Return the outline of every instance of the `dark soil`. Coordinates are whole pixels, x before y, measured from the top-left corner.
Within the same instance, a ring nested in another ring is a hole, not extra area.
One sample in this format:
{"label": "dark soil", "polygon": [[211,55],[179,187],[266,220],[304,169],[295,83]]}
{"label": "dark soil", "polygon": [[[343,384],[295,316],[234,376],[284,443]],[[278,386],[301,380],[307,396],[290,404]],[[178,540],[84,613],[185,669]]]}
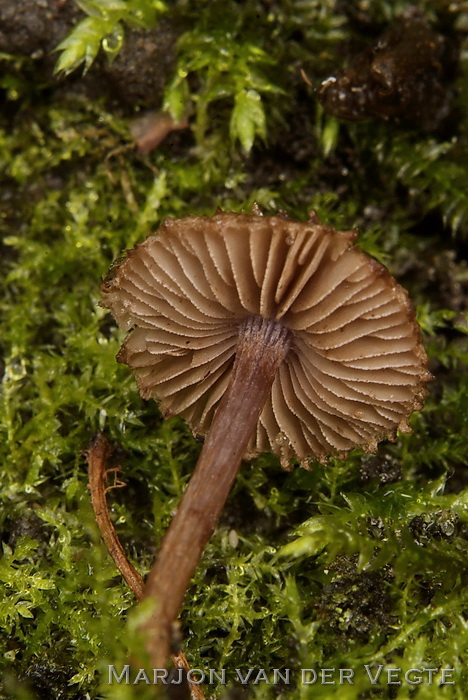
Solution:
{"label": "dark soil", "polygon": [[27,57],[41,76],[41,82],[51,87],[68,87],[73,84],[73,89],[94,99],[104,97],[113,105],[120,104],[125,107],[159,107],[163,89],[173,68],[174,60],[174,47],[178,32],[171,22],[162,18],[154,30],[131,29],[126,26],[124,46],[112,64],[105,56],[99,55],[89,74],[83,76],[81,68],[67,78],[53,76],[58,55],[54,50],[84,15],[72,0],[0,0],[0,51],[11,55]]}

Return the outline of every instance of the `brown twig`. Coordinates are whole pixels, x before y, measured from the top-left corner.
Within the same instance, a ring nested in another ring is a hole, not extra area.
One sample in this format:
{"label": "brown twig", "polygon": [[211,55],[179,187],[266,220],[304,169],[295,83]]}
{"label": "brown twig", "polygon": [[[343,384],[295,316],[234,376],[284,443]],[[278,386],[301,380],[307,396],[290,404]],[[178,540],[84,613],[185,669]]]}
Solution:
{"label": "brown twig", "polygon": [[[120,467],[107,468],[107,464],[113,453],[114,449],[102,433],[97,433],[85,453],[88,465],[90,491],[92,504],[98,526],[108,550],[125,581],[138,600],[142,600],[145,585],[143,579],[128,559],[122,546],[110,517],[106,499],[106,495],[109,490],[126,486],[117,477],[113,485],[107,487],[107,476],[111,473],[118,474]],[[178,669],[182,669],[187,673],[191,670],[184,653],[180,650],[171,656],[174,666]],[[194,684],[188,679],[192,700],[205,700],[204,694],[199,684]]]}
{"label": "brown twig", "polygon": [[114,450],[102,433],[97,433],[86,453],[89,472],[89,483],[92,504],[98,526],[109,552],[122,575],[137,599],[141,599],[144,588],[144,580],[129,561],[121,544],[109,515],[106,498],[106,494],[109,489],[106,484],[108,473],[117,469],[106,469],[107,463]]}

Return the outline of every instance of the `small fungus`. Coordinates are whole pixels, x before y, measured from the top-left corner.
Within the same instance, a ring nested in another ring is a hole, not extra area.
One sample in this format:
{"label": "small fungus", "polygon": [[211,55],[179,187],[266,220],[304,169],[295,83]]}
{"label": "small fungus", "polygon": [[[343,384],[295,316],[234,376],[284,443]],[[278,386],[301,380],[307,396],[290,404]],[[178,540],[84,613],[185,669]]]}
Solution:
{"label": "small fungus", "polygon": [[133,369],[142,397],[157,399],[164,415],[183,415],[196,435],[207,435],[196,467],[146,582],[145,596],[157,599],[157,609],[145,625],[151,661],[158,667],[167,663],[172,626],[179,612],[188,584],[218,519],[241,462],[267,450],[276,453],[286,469],[294,457],[307,469],[309,457],[324,461],[331,454],[343,456],[358,445],[371,452],[383,438],[395,439],[397,429],[407,432],[410,413],[422,407],[429,375],[420,332],[409,297],[383,266],[353,246],[356,231],[338,231],[321,223],[313,212],[307,222],[297,222],[285,216],[263,216],[256,207],[249,215],[218,211],[213,217],[197,216],[165,220],[158,231],[126,255],[103,284],[103,306],[109,308],[120,325],[131,331],[117,357]]}
{"label": "small fungus", "polygon": [[322,82],[317,96],[326,111],[339,118],[350,120],[364,120],[372,118],[391,119],[412,126],[418,126],[427,131],[437,128],[447,115],[449,111],[451,93],[446,84],[454,63],[447,40],[432,29],[421,12],[414,8],[402,16],[395,25],[384,32],[373,45],[352,57],[347,67],[338,71]]}

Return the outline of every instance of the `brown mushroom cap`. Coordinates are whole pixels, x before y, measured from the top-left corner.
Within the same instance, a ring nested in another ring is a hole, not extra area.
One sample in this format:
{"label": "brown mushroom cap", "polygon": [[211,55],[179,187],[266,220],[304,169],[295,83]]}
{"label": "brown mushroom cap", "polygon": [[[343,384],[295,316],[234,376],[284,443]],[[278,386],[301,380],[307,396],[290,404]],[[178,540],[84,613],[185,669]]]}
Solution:
{"label": "brown mushroom cap", "polygon": [[249,458],[267,450],[279,455],[285,468],[294,455],[305,465],[310,455],[322,460],[332,453],[342,455],[358,445],[372,452],[380,440],[395,437],[397,429],[408,431],[408,416],[423,405],[429,374],[420,332],[407,293],[380,264],[352,245],[356,232],[340,232],[320,223],[316,216],[303,223],[283,217],[219,212],[212,217],[192,216],[165,220],[158,232],[129,252],[103,285],[103,302],[123,328],[133,329],[117,357],[135,372],[141,396],[156,399],[166,415],[177,414],[186,418],[195,434],[206,434],[228,382],[236,350],[239,321],[253,315],[278,320],[292,332],[292,347],[279,369],[245,457]]}

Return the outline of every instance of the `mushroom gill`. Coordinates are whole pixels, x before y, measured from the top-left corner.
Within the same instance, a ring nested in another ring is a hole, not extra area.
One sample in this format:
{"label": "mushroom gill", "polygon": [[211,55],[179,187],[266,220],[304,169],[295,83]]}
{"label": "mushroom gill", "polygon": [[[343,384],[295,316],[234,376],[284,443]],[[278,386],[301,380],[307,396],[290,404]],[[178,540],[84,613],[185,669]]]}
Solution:
{"label": "mushroom gill", "polygon": [[280,216],[263,217],[257,210],[247,215],[220,211],[211,217],[194,216],[165,220],[158,232],[129,252],[103,285],[103,305],[111,310],[120,325],[132,330],[117,357],[133,369],[142,397],[157,399],[165,415],[177,414],[186,418],[195,434],[206,434],[227,387],[236,354],[240,324],[251,318],[270,319],[289,331],[290,347],[279,367],[244,456],[248,459],[265,450],[278,454],[285,469],[296,456],[305,467],[310,456],[323,460],[330,454],[342,455],[358,445],[372,452],[380,440],[395,437],[397,430],[408,431],[408,416],[422,406],[430,376],[419,330],[407,293],[380,264],[353,246],[356,231],[339,232],[321,223],[315,215],[303,223]]}

